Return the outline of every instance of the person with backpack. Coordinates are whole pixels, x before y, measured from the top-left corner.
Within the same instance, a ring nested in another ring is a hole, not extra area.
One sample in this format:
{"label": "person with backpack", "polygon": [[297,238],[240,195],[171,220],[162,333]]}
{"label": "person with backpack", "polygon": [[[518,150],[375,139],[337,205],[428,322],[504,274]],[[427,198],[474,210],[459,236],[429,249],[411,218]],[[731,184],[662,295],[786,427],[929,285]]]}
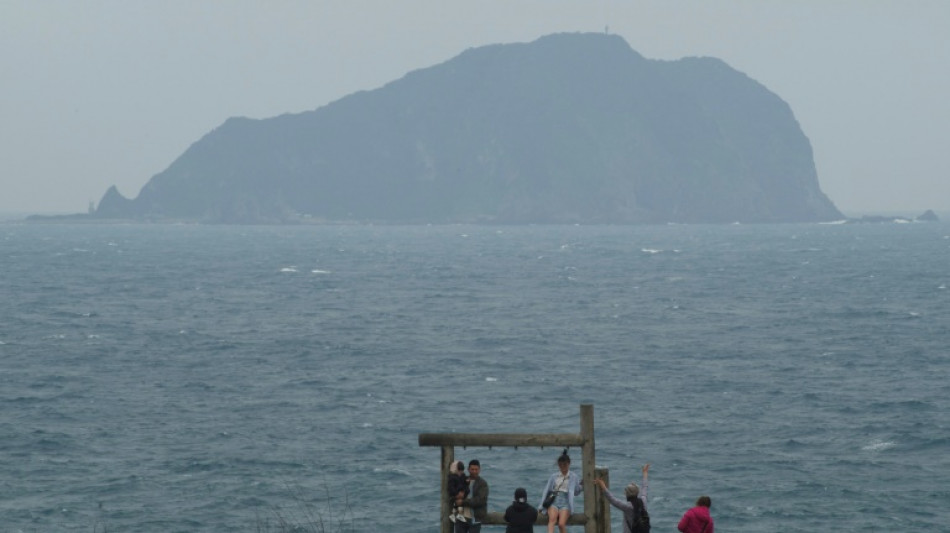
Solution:
{"label": "person with backpack", "polygon": [[642,482],[640,487],[634,481],[627,485],[624,490],[626,501],[620,500],[611,493],[602,479],[594,479],[594,484],[601,488],[610,504],[623,512],[623,533],[650,533],[650,519],[646,508],[648,484],[648,473],[650,465],[649,463],[642,466]]}

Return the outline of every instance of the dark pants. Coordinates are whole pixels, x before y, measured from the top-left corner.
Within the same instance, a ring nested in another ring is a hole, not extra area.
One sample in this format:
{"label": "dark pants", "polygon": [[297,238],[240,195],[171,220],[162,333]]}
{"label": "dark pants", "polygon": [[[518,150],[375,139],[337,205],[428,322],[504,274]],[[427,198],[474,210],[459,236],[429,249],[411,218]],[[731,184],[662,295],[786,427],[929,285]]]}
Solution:
{"label": "dark pants", "polygon": [[456,521],[454,525],[454,533],[480,533],[482,524],[479,523],[475,524],[465,521]]}

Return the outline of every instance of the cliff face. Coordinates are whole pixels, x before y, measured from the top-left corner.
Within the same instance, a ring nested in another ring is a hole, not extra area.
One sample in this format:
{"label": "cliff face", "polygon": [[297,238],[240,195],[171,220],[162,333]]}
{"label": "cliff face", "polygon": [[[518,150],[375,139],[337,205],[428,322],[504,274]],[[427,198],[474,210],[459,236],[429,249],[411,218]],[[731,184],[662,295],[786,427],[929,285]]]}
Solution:
{"label": "cliff face", "polygon": [[166,170],[152,178],[133,201],[109,190],[95,215],[187,219],[211,222],[263,223],[311,220],[407,223],[481,222],[506,223],[686,223],[823,221],[844,218],[819,188],[811,147],[787,104],[758,83],[716,59],[692,58],[669,62],[646,60],[619,37],[599,34],[557,34],[526,44],[493,45],[469,50],[444,63],[414,72],[377,90],[355,93],[314,111],[259,120],[230,119],[194,144]]}

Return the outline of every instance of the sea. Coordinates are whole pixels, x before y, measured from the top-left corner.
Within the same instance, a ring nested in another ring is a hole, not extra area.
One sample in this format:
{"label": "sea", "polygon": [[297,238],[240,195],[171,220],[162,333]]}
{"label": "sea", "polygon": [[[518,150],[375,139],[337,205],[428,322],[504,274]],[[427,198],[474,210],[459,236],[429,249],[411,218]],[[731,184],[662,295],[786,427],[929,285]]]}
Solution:
{"label": "sea", "polygon": [[[655,532],[675,532],[678,520],[700,495],[710,495],[717,532],[950,532],[950,225],[943,223],[602,226],[254,226],[39,224],[0,224],[0,532],[278,532],[283,531],[437,533],[440,521],[440,448],[419,446],[422,433],[580,433],[580,405],[593,405],[596,459],[618,492],[649,463],[648,506]],[[460,460],[478,459],[490,488],[489,510],[504,511],[519,486],[536,502],[561,448],[464,447],[454,451]],[[580,449],[569,449],[575,471],[580,469]],[[621,515],[614,512],[613,531],[621,531]]]}

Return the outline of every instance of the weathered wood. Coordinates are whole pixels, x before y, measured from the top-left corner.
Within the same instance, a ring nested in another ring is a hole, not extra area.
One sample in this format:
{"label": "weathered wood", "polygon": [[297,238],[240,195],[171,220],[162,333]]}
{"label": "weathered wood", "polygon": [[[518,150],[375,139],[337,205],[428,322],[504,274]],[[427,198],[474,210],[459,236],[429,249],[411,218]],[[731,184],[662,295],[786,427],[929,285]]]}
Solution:
{"label": "weathered wood", "polygon": [[459,433],[422,433],[418,438],[420,446],[488,447],[558,447],[581,446],[586,442],[580,434],[481,434]]}
{"label": "weathered wood", "polygon": [[593,405],[587,404],[580,406],[580,435],[583,439],[582,454],[582,482],[584,489],[584,503],[585,513],[588,519],[585,526],[585,533],[600,533],[597,529],[597,521],[593,518],[596,512],[596,506],[597,492],[593,484],[594,472],[596,467],[594,441]]}
{"label": "weathered wood", "polygon": [[[594,522],[597,526],[596,533],[610,533],[611,522],[610,521],[610,503],[598,488],[593,489],[597,492],[597,504],[595,510]],[[609,486],[609,469],[599,467],[595,469],[595,478],[603,479],[605,483]]]}
{"label": "weathered wood", "polygon": [[[481,522],[486,525],[506,525],[503,512],[489,512],[486,518]],[[588,523],[588,519],[584,513],[574,513],[569,516],[567,524],[570,525],[584,525]],[[545,526],[548,522],[548,514],[540,514],[535,524],[538,526]]]}

